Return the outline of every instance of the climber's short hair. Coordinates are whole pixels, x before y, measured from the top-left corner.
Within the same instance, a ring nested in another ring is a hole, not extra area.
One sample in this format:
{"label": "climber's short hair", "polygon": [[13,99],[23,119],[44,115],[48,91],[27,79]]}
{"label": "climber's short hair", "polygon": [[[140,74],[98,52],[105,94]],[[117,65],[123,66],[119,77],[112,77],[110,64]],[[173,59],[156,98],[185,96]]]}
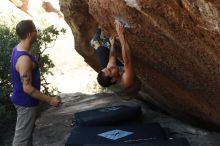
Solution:
{"label": "climber's short hair", "polygon": [[98,83],[103,87],[107,87],[112,86],[110,85],[117,83],[115,82],[111,83],[113,82],[111,82],[112,78],[113,77],[105,76],[103,71],[100,71],[98,74],[97,79]]}

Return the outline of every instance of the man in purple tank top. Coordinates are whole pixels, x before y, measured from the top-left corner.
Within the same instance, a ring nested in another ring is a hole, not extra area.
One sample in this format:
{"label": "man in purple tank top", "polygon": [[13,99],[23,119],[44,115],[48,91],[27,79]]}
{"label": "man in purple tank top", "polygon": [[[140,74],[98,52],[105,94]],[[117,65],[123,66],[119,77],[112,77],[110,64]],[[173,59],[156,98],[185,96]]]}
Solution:
{"label": "man in purple tank top", "polygon": [[34,128],[36,117],[36,108],[40,101],[46,102],[55,107],[59,106],[61,102],[58,98],[48,96],[44,94],[40,91],[40,74],[38,64],[36,58],[30,54],[32,48],[32,44],[36,41],[37,35],[36,28],[32,20],[23,20],[17,24],[16,28],[16,32],[21,41],[13,50],[11,58],[11,62],[10,73],[13,85],[13,93],[11,97],[11,100],[15,106],[17,113],[17,118],[14,138],[12,146],[32,146],[32,136]]}

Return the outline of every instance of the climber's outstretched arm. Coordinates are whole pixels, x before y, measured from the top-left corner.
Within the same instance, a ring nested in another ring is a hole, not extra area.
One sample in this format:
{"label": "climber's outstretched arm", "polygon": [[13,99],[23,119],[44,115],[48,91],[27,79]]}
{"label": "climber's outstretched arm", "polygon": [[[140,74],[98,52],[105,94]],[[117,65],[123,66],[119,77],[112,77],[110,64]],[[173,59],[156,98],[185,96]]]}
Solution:
{"label": "climber's outstretched arm", "polygon": [[134,73],[132,61],[130,48],[124,36],[124,28],[122,24],[120,23],[116,23],[116,30],[118,34],[119,39],[121,44],[122,50],[122,57],[124,64],[124,73],[123,73],[121,78],[122,84],[122,86],[126,89],[132,86],[132,85],[134,81]]}

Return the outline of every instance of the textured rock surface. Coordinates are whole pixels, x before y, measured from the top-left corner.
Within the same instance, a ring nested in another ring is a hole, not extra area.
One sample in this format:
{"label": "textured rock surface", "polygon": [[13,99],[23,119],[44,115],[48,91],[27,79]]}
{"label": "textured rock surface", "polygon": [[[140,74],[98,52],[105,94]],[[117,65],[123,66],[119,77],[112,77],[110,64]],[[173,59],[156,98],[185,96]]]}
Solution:
{"label": "textured rock surface", "polygon": [[220,59],[220,27],[220,11],[220,1],[214,0],[122,0],[60,0],[61,10],[64,14],[66,20],[72,29],[76,43],[76,50],[84,57],[86,62],[95,69],[98,70],[97,58],[93,50],[89,46],[89,42],[98,24],[110,35],[115,34],[114,24],[115,18],[119,17],[128,23],[130,27],[126,32],[126,37],[132,50],[135,68],[135,71],[142,82],[142,92],[147,94],[146,100],[150,101],[169,112],[175,115],[189,120],[198,122],[204,126],[213,127],[220,127]]}

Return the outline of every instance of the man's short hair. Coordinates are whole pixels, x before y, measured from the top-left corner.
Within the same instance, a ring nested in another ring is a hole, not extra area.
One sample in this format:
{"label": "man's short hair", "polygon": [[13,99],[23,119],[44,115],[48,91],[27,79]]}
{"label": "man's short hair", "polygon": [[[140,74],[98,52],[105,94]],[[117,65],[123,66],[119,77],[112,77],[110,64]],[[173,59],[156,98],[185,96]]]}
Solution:
{"label": "man's short hair", "polygon": [[108,87],[113,84],[115,84],[111,82],[111,80],[112,78],[108,76],[105,76],[103,71],[100,71],[98,74],[97,79],[98,83],[103,87]]}
{"label": "man's short hair", "polygon": [[16,26],[16,33],[19,37],[20,39],[24,39],[26,38],[28,33],[30,33],[34,31],[36,31],[34,25],[33,21],[31,20],[23,20],[19,22]]}

